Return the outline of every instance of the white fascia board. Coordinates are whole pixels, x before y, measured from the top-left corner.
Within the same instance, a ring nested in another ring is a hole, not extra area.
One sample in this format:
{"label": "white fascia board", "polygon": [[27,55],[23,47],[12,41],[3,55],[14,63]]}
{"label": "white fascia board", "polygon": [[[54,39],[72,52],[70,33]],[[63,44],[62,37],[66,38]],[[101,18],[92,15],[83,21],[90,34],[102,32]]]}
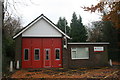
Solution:
{"label": "white fascia board", "polygon": [[82,58],[71,58],[74,59],[89,59],[89,57],[84,57]]}
{"label": "white fascia board", "polygon": [[69,39],[71,38],[63,32],[57,27],[53,24],[47,19],[44,17],[43,18],[49,23],[62,34],[68,38]]}
{"label": "white fascia board", "polygon": [[108,42],[94,42],[96,43],[91,42],[87,43],[88,42],[84,42],[80,43],[67,43],[70,44],[111,44]]}
{"label": "white fascia board", "polygon": [[26,35],[28,36],[22,35],[22,37],[61,37],[63,36],[55,35]]}
{"label": "white fascia board", "polygon": [[40,17],[29,25],[24,29],[14,36],[13,39],[14,39],[25,31],[35,23],[40,19],[44,16],[42,16]]}

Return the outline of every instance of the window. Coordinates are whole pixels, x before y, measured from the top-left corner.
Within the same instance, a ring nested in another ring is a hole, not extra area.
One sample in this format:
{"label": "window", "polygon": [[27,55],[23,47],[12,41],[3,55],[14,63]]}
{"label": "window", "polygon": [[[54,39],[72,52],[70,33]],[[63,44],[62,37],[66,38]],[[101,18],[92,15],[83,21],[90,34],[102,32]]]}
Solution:
{"label": "window", "polygon": [[49,49],[44,50],[46,51],[46,60],[49,60]]}
{"label": "window", "polygon": [[83,48],[71,48],[71,58],[74,59],[89,59],[89,51],[87,47]]}
{"label": "window", "polygon": [[76,58],[76,54],[77,50],[76,49],[78,48],[72,48],[72,59],[75,59]]}
{"label": "window", "polygon": [[60,49],[55,49],[56,60],[59,60],[60,58]]}
{"label": "window", "polygon": [[40,60],[40,49],[34,49],[34,60]]}
{"label": "window", "polygon": [[24,60],[29,60],[29,49],[24,49]]}

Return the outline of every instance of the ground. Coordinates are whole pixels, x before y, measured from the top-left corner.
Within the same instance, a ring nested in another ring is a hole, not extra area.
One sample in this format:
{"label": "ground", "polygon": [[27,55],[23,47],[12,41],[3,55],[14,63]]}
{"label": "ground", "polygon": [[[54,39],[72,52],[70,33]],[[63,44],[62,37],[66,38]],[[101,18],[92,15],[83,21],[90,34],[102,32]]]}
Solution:
{"label": "ground", "polygon": [[[114,65],[111,67],[105,67],[89,68],[79,68],[75,69],[75,68],[70,69],[60,68],[52,68],[42,69],[44,68],[38,69],[31,69],[25,70],[27,69],[18,70],[9,77],[12,78],[17,79],[24,78],[28,79],[29,78],[31,80],[34,78],[35,80],[35,78],[44,79],[49,79],[47,78],[53,79],[58,78],[56,79],[60,78],[64,78],[75,79],[76,77],[76,79],[80,78],[78,79],[83,78],[90,78],[90,80],[93,79],[98,79],[102,80],[100,79],[105,80],[103,79],[107,80],[105,79],[110,80],[120,80],[120,64],[118,65]],[[113,63],[116,64],[118,63]]]}

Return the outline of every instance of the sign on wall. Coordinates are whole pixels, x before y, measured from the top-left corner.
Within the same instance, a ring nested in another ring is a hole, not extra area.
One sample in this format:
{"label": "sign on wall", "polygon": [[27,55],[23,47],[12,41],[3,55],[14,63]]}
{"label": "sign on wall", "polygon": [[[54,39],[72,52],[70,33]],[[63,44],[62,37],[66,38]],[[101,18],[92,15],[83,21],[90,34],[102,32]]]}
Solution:
{"label": "sign on wall", "polygon": [[103,52],[104,51],[104,47],[94,47],[94,52]]}

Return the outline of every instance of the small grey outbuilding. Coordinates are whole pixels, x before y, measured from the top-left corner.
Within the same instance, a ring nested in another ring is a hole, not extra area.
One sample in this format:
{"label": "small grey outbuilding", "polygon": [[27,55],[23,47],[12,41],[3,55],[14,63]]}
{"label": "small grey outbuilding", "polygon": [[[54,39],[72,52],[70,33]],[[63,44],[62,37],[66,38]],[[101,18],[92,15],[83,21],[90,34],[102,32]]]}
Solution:
{"label": "small grey outbuilding", "polygon": [[110,65],[108,63],[108,48],[107,50],[109,43],[107,42],[86,42],[84,43],[68,43],[68,47],[67,45],[68,48],[65,50],[64,48],[63,57],[63,67],[70,68],[86,67],[101,67]]}

